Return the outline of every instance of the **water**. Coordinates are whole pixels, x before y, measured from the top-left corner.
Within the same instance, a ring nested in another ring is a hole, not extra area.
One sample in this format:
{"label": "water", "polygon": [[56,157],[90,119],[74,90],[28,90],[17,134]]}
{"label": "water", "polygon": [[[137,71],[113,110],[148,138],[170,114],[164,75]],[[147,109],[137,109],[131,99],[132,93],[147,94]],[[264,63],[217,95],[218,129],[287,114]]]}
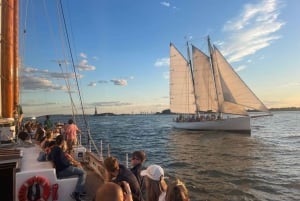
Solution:
{"label": "water", "polygon": [[190,194],[191,201],[212,200],[268,200],[272,201],[293,200],[300,200],[300,112],[276,112],[271,116],[252,119],[252,135],[247,135],[216,132],[193,132],[173,130],[171,124],[173,117],[168,115],[128,116],[89,116],[88,119],[94,140],[100,147],[100,140],[103,140],[104,157],[108,153],[107,144],[110,143],[110,154],[118,157],[121,163],[125,163],[126,153],[130,153],[136,150],[145,150],[147,157],[146,166],[153,163],[161,165],[164,169],[169,181],[178,178],[185,182]]}

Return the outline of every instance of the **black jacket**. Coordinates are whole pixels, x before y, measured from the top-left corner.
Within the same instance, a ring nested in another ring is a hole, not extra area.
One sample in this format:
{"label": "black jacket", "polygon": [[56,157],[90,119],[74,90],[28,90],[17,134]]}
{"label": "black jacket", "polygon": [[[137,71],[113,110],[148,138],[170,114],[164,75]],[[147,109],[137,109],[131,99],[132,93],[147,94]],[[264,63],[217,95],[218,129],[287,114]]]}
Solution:
{"label": "black jacket", "polygon": [[127,181],[130,186],[131,191],[132,193],[133,201],[141,201],[143,200],[141,192],[139,183],[137,179],[133,173],[123,165],[119,164],[119,173],[115,180],[112,182],[118,183],[118,184],[122,181]]}

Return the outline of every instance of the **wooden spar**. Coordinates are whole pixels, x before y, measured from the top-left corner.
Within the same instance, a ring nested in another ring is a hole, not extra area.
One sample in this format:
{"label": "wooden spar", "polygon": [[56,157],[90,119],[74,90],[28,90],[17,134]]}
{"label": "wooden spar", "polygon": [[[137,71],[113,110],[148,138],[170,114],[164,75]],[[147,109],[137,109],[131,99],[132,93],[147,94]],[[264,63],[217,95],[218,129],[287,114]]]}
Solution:
{"label": "wooden spar", "polygon": [[2,37],[1,44],[1,86],[2,118],[13,118],[14,98],[14,73],[15,75],[14,68],[14,29],[15,25],[14,16],[14,6],[15,0],[7,0],[2,2],[2,15],[1,19],[2,23],[1,32]]}
{"label": "wooden spar", "polygon": [[15,110],[15,102],[18,103],[19,103],[19,55],[18,49],[19,51],[19,43],[18,39],[19,33],[19,0],[14,0],[14,40],[14,66],[13,70],[14,74],[13,80],[14,86],[13,90],[14,90],[13,96],[14,94],[12,105],[13,103],[13,107]]}

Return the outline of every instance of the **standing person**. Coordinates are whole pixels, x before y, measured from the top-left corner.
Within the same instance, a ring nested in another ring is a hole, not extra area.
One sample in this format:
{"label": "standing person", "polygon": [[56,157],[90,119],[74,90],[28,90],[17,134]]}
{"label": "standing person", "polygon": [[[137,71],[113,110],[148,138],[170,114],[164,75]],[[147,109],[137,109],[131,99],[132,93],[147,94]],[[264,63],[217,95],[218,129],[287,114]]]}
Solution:
{"label": "standing person", "polygon": [[46,118],[44,122],[44,129],[47,130],[52,129],[53,128],[53,124],[51,120],[50,121],[50,116],[48,115],[46,115]]}
{"label": "standing person", "polygon": [[146,155],[144,151],[134,151],[132,154],[131,162],[132,168],[130,169],[132,172],[136,177],[139,183],[141,188],[143,187],[143,178],[140,174],[140,173],[145,167],[144,168],[143,164],[146,159]]}
{"label": "standing person", "polygon": [[132,194],[133,201],[142,201],[143,199],[141,193],[140,187],[138,182],[137,179],[132,172],[123,165],[121,164],[119,164],[118,160],[114,157],[107,157],[104,161],[104,165],[109,175],[109,180],[120,185],[122,183],[121,182],[125,181],[129,184]]}
{"label": "standing person", "polygon": [[14,115],[16,122],[16,130],[17,132],[20,131],[21,125],[22,125],[23,115],[23,110],[21,105],[16,102],[15,101],[15,106]]}
{"label": "standing person", "polygon": [[68,122],[68,126],[67,124],[65,132],[67,143],[68,151],[70,154],[73,148],[73,145],[77,145],[77,132],[80,132],[79,128],[77,126],[71,118]]}
{"label": "standing person", "polygon": [[166,194],[166,201],[187,201],[191,200],[189,198],[188,191],[184,183],[182,182],[178,179],[177,179],[174,181],[168,186]]}
{"label": "standing person", "polygon": [[141,172],[141,176],[145,176],[146,192],[146,201],[165,201],[166,192],[167,188],[167,185],[164,179],[164,170],[158,165],[150,165],[146,170],[142,170]]}
{"label": "standing person", "polygon": [[64,153],[63,148],[65,141],[62,135],[60,135],[56,137],[56,146],[53,147],[49,155],[49,160],[52,160],[55,166],[56,172],[58,177],[61,178],[67,177],[75,175],[78,176],[78,179],[75,190],[71,195],[72,198],[77,201],[82,201],[81,196],[85,194],[84,189],[85,182],[86,178],[86,174],[84,170],[80,168],[71,165],[70,162],[65,155],[65,151]]}

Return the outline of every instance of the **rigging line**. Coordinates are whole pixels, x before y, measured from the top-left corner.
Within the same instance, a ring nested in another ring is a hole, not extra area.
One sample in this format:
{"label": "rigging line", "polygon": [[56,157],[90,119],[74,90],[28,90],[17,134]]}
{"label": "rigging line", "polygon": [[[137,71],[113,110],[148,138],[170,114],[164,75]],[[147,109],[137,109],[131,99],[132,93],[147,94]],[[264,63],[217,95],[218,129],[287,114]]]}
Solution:
{"label": "rigging line", "polygon": [[65,27],[65,31],[67,39],[67,42],[68,46],[71,59],[73,70],[75,76],[76,84],[78,90],[81,106],[81,110],[82,108],[83,115],[85,115],[84,108],[83,109],[83,104],[81,96],[80,88],[78,82],[78,78],[75,65],[74,59],[70,43],[70,40],[68,32],[65,18],[63,8],[61,1],[62,0],[59,0],[60,5],[63,19],[64,27]]}
{"label": "rigging line", "polygon": [[70,43],[70,40],[67,27],[62,4],[61,0],[59,0],[59,2],[62,14],[65,30],[66,36],[67,38],[67,42],[69,49],[71,59],[74,73],[79,96],[82,112],[85,125],[87,130],[88,138],[88,144],[89,144],[91,140],[97,152],[99,155],[99,151],[97,147],[91,137],[90,131],[88,125],[85,113],[83,105],[83,103],[79,86],[77,74],[75,67],[74,60]]}

